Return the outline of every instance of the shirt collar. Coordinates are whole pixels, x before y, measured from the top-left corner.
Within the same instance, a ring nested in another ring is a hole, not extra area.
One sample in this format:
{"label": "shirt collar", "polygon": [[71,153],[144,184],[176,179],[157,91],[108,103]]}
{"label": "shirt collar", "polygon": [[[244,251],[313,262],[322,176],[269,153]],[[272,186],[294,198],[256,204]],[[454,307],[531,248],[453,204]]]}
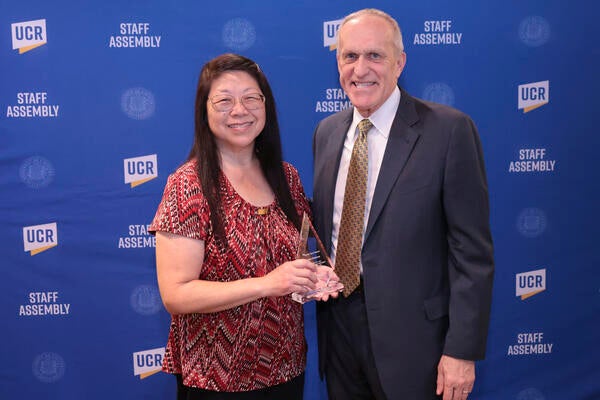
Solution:
{"label": "shirt collar", "polygon": [[[387,139],[400,102],[401,93],[397,85],[394,90],[385,102],[368,118],[376,129],[379,132]],[[350,132],[354,133],[359,122],[364,119],[357,110],[358,109],[354,108],[353,115],[353,119]]]}

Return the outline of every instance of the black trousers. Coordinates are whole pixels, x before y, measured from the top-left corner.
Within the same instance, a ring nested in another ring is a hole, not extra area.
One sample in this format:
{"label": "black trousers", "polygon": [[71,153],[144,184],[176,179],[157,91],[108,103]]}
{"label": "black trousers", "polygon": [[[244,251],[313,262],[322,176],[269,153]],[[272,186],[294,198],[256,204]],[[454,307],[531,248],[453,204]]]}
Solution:
{"label": "black trousers", "polygon": [[337,299],[331,300],[330,317],[328,331],[326,378],[329,400],[385,400],[386,396],[381,386],[372,352],[362,285],[350,295],[346,298],[341,294]]}
{"label": "black trousers", "polygon": [[284,400],[303,400],[304,378],[304,373],[299,376],[279,385],[257,390],[242,392],[222,392],[206,390],[192,387],[184,386],[182,380],[182,376],[177,373],[177,400]]}

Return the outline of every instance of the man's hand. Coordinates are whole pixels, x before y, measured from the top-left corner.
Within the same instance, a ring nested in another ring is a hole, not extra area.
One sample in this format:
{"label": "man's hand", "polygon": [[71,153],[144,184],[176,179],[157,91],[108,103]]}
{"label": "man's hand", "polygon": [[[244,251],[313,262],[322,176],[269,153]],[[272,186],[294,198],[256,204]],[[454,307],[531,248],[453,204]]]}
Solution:
{"label": "man's hand", "polygon": [[443,400],[465,400],[472,390],[475,379],[475,365],[474,361],[458,359],[443,354],[438,365],[438,370],[436,394],[440,396],[443,392]]}
{"label": "man's hand", "polygon": [[[319,281],[317,284],[317,288],[320,288],[328,286],[335,286],[335,284],[339,283],[340,279],[331,267],[326,266],[322,265],[317,265],[317,274]],[[329,292],[325,291],[319,296],[315,297],[315,300],[320,301],[326,301],[330,298],[337,298],[340,292]]]}

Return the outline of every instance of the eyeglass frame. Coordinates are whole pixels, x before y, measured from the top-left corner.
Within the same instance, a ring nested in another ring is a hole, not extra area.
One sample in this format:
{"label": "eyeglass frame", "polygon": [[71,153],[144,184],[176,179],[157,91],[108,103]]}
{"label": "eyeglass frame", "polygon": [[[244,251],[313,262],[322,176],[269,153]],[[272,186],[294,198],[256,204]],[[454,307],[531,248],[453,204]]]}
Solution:
{"label": "eyeglass frame", "polygon": [[[234,109],[238,101],[246,110],[251,111],[257,110],[261,108],[260,106],[253,108],[248,108],[244,102],[244,98],[249,97],[258,96],[261,101],[260,105],[264,106],[266,102],[266,97],[262,94],[257,92],[255,93],[249,93],[237,98],[235,96],[223,94],[215,95],[210,98],[209,96],[208,100],[213,108],[217,112],[229,112]],[[217,108],[216,103],[212,101],[215,97],[219,97],[222,99],[228,98],[233,100],[231,107],[225,110],[221,110]]]}

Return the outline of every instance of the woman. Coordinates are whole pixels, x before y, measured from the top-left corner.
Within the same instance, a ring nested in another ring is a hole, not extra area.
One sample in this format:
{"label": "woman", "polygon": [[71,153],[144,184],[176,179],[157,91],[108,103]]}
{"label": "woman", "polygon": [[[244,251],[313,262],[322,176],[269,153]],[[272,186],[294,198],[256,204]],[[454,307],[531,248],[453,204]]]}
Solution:
{"label": "woman", "polygon": [[[156,233],[157,274],[160,291],[165,307],[172,315],[172,323],[162,369],[178,376],[178,399],[215,399],[246,398],[302,399],[306,348],[303,332],[303,306],[293,301],[289,294],[314,289],[322,268],[304,259],[295,260],[301,216],[311,211],[297,172],[290,164],[283,162],[274,98],[265,76],[255,62],[239,55],[225,54],[210,61],[202,68],[197,89],[195,111],[195,141],[187,161],[168,180],[163,197],[150,229]],[[339,279],[331,272],[331,279]]]}

